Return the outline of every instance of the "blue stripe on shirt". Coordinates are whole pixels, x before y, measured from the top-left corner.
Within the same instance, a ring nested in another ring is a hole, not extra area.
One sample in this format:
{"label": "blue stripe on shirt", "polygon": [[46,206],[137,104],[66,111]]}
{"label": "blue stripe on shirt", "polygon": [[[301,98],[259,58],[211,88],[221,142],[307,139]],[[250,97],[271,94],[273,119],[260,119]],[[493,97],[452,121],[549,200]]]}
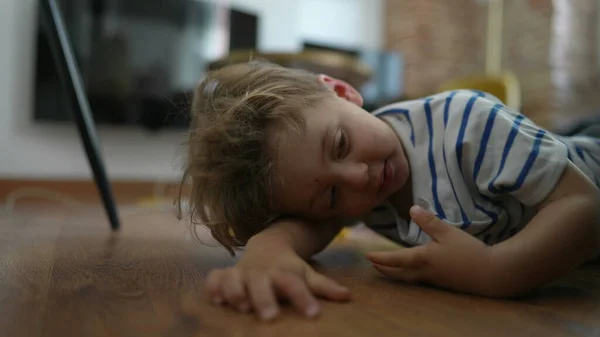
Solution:
{"label": "blue stripe on shirt", "polygon": [[[484,234],[498,223],[498,215],[493,213],[492,212],[493,217],[491,216],[492,220],[493,221],[477,233],[473,234],[474,236],[478,236]],[[510,215],[511,214],[507,212],[506,214],[508,218],[507,221],[507,225],[503,228],[507,229],[505,228],[512,223]],[[503,207],[500,202],[499,202],[489,199],[490,201],[500,207]],[[487,199],[486,195],[483,197]]]}
{"label": "blue stripe on shirt", "polygon": [[462,165],[463,149],[463,143],[467,125],[473,106],[478,97],[477,95],[470,98],[464,109],[460,127],[456,142],[455,149],[459,167],[460,172],[463,173]]}
{"label": "blue stripe on shirt", "polygon": [[471,89],[470,91],[476,94],[481,97],[484,97],[485,95],[485,93],[483,91]]}
{"label": "blue stripe on shirt", "polygon": [[515,191],[521,188],[534,163],[536,159],[539,154],[541,142],[545,135],[545,131],[540,129],[536,134],[534,144],[532,149],[515,183],[511,186],[506,188],[507,191]]}
{"label": "blue stripe on shirt", "polygon": [[434,205],[436,209],[437,215],[442,219],[446,219],[445,213],[441,205],[437,189],[438,178],[437,177],[436,168],[433,151],[433,128],[432,113],[430,103],[431,100],[425,100],[425,113],[427,122],[429,137],[428,159],[432,184],[432,194],[434,201]]}
{"label": "blue stripe on shirt", "polygon": [[[462,223],[461,229],[466,229],[471,225],[471,221],[469,220],[459,199],[451,176],[448,167],[447,161],[445,141],[445,137],[444,137],[442,146],[443,152],[443,159],[448,179],[450,183],[454,197],[458,206],[459,206],[460,211],[463,224]],[[453,98],[456,92],[452,92],[446,99],[444,109],[444,131],[446,130],[448,115],[449,108],[451,104]]]}
{"label": "blue stripe on shirt", "polygon": [[446,102],[444,108],[444,112],[443,116],[444,122],[444,127],[448,126],[447,125],[450,104],[453,98],[456,94],[457,93],[456,91],[452,91],[448,97],[446,98]]}
{"label": "blue stripe on shirt", "polygon": [[392,109],[388,110],[384,110],[374,115],[377,117],[381,117],[387,115],[395,114],[399,114],[404,115],[408,122],[411,129],[411,133],[410,137],[413,147],[415,146],[415,133],[413,125],[410,117],[409,110],[405,109]]}
{"label": "blue stripe on shirt", "polygon": [[[577,154],[581,159],[583,162],[587,164],[585,157],[585,155],[581,148],[576,144],[574,146]],[[594,184],[595,182],[596,186],[600,186],[600,184],[596,178],[595,174],[594,176]]]}
{"label": "blue stripe on shirt", "polygon": [[473,179],[476,183],[478,177],[485,154],[493,126],[497,113],[501,106],[500,104],[496,104],[492,109],[489,114],[487,119],[482,138],[480,145],[478,154],[476,158],[473,174]]}
{"label": "blue stripe on shirt", "polygon": [[503,152],[501,161],[500,166],[496,175],[488,185],[488,190],[493,193],[498,194],[502,192],[502,191],[494,186],[497,179],[501,174],[504,168],[508,155],[516,137],[519,128],[524,118],[524,115],[520,115],[515,118],[512,127],[507,139]]}
{"label": "blue stripe on shirt", "polygon": [[579,148],[575,143],[575,150],[577,154],[581,159],[584,163],[586,162],[584,154],[581,149],[582,148]]}
{"label": "blue stripe on shirt", "polygon": [[[479,148],[478,154],[476,158],[473,174],[473,181],[477,184],[477,178],[481,168],[487,147],[491,134],[495,120],[498,110],[503,106],[500,104],[495,104],[492,108],[488,116]],[[490,217],[492,225],[496,224],[498,220],[498,215],[495,213],[486,209],[482,206],[476,203],[473,198],[473,204],[476,209]],[[495,202],[484,195],[480,195],[491,203]]]}
{"label": "blue stripe on shirt", "polygon": [[475,203],[475,208],[481,212],[489,216],[491,220],[491,223],[485,228],[483,230],[476,234],[474,235],[478,235],[484,232],[489,228],[487,227],[491,227],[497,224],[498,220],[498,215],[495,213],[490,211]]}
{"label": "blue stripe on shirt", "polygon": [[560,140],[565,146],[567,149],[567,156],[570,161],[573,162],[572,154],[570,149],[568,145],[565,143],[563,142],[565,141]]}
{"label": "blue stripe on shirt", "polygon": [[571,149],[570,151],[569,145],[567,145],[561,137],[557,137],[557,138],[567,149],[567,155],[568,159],[572,162],[574,162],[572,156]]}

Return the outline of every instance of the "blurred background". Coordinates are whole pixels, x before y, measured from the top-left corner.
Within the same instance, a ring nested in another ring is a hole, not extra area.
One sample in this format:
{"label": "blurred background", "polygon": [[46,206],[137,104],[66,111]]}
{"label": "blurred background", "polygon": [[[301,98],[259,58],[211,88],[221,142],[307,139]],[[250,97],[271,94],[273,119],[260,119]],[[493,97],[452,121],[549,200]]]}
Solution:
{"label": "blurred background", "polygon": [[[600,115],[600,0],[210,0],[58,0],[99,133],[102,154],[109,177],[113,182],[175,183],[180,178],[182,146],[188,121],[186,111],[193,88],[208,70],[225,63],[260,55],[286,65],[331,73],[347,79],[364,93],[367,109],[373,109],[391,101],[428,95],[439,90],[464,86],[489,90],[546,128],[559,129],[580,118]],[[89,181],[92,177],[47,38],[39,19],[38,0],[2,0],[0,7],[0,185],[15,181]]]}

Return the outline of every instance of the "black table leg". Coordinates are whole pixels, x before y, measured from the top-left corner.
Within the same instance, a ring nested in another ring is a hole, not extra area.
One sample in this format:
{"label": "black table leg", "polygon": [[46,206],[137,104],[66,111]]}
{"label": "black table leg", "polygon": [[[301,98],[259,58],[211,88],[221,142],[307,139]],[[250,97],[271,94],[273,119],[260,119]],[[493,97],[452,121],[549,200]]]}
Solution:
{"label": "black table leg", "polygon": [[58,5],[55,0],[40,0],[40,7],[41,20],[47,34],[49,43],[62,81],[72,106],[76,124],[82,140],[86,154],[111,225],[112,230],[118,230],[120,225],[116,206],[110,184],[108,180],[100,153],[99,143],[87,96],[80,75],[65,26]]}

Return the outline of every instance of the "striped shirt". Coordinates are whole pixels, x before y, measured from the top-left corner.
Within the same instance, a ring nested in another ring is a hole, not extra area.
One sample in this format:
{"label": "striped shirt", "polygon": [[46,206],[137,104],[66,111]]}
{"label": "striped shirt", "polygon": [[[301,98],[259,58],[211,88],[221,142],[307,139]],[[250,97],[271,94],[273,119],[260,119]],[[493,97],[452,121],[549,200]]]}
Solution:
{"label": "striped shirt", "polygon": [[[413,190],[413,203],[425,207],[450,224],[456,226],[489,244],[500,242],[512,236],[524,227],[535,214],[534,206],[545,199],[551,193],[562,174],[569,160],[579,167],[598,187],[600,178],[600,140],[588,137],[564,137],[556,135],[537,126],[525,116],[506,107],[494,96],[482,92],[467,90],[460,90],[440,93],[429,97],[391,104],[374,111],[374,115],[390,123],[403,143],[410,166]],[[428,242],[431,238],[412,221],[400,218],[392,206],[388,202],[375,209],[364,218],[365,225],[404,245],[413,246]]]}

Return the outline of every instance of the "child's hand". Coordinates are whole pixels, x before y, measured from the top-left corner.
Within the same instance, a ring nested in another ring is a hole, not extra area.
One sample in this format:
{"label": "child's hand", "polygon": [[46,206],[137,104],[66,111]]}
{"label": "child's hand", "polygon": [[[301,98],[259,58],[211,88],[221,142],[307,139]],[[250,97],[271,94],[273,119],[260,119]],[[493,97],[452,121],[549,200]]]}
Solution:
{"label": "child's hand", "polygon": [[457,228],[446,223],[431,213],[418,206],[414,206],[411,210],[411,217],[425,232],[431,236],[432,241],[422,246],[411,248],[402,248],[395,251],[367,253],[367,257],[378,271],[393,278],[408,282],[423,282],[458,291],[472,292],[483,286],[490,267],[491,255],[491,248],[469,234]]}
{"label": "child's hand", "polygon": [[318,273],[299,257],[291,254],[284,256],[256,257],[246,256],[234,267],[211,272],[207,279],[207,284],[211,300],[218,304],[228,304],[240,311],[245,312],[254,311],[262,320],[272,320],[279,314],[277,299],[288,299],[295,308],[308,317],[314,317],[320,312],[320,306],[314,295],[333,300],[339,301],[348,300],[350,294],[348,290],[332,280]]}

